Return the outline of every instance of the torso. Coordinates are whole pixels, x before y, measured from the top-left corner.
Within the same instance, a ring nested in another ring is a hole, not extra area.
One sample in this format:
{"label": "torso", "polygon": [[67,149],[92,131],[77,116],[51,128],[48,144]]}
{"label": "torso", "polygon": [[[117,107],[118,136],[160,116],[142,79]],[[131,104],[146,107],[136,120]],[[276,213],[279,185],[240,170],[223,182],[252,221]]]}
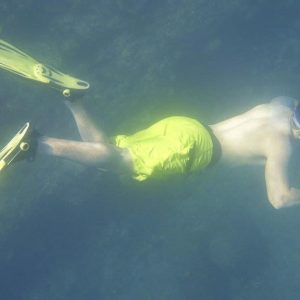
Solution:
{"label": "torso", "polygon": [[277,103],[270,103],[257,106],[247,112],[219,123],[210,126],[216,136],[221,144],[222,148],[222,160],[230,163],[231,164],[252,164],[263,163],[268,155],[268,153],[272,147],[276,147],[276,143],[280,140],[284,139],[289,140],[291,130],[290,125],[290,118],[292,111],[287,107]]}

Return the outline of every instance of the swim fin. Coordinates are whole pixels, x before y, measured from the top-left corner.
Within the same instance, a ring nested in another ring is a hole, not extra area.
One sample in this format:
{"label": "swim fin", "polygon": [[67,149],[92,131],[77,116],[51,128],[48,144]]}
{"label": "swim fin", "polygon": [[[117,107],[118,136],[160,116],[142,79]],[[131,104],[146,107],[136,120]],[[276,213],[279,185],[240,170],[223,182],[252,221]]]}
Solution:
{"label": "swim fin", "polygon": [[0,152],[0,171],[2,171],[9,165],[14,161],[17,160],[21,159],[21,155],[29,151],[30,149],[30,144],[27,138],[29,134],[30,130],[30,124],[31,123],[27,122],[8,143]]}
{"label": "swim fin", "polygon": [[89,89],[89,83],[71,76],[63,73],[57,70],[52,67],[47,66],[37,61],[33,58],[12,45],[5,41],[0,39],[0,68],[7,70],[16,74],[20,76],[46,84],[55,89],[62,91],[63,95],[67,97],[71,95],[72,91],[83,91]]}

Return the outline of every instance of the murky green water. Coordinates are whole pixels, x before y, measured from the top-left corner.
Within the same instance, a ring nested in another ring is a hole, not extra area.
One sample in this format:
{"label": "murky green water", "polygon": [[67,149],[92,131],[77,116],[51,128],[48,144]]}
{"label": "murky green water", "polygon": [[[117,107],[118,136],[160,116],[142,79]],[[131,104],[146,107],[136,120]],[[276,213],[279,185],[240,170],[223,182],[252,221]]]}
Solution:
{"label": "murky green water", "polygon": [[[228,170],[219,165],[207,172],[186,178],[140,184],[120,180],[109,174],[102,175],[72,163],[46,157],[38,157],[33,164],[22,162],[8,170],[0,179],[0,294],[3,299],[33,300],[88,299],[130,300],[237,299],[241,300],[266,299],[298,299],[300,271],[299,208],[276,211],[268,204],[265,190],[263,169],[257,167]],[[110,135],[135,132],[161,118],[175,114],[191,116],[209,124],[231,116],[278,95],[288,95],[299,99],[300,65],[300,25],[298,1],[203,0],[161,1],[107,1],[35,1],[1,1],[0,6],[0,27],[1,37],[41,60],[90,82],[91,88],[85,98],[85,106],[99,125]],[[44,87],[0,71],[0,142],[4,143],[26,120],[31,120],[42,133],[55,137],[79,139],[75,125],[59,94]],[[291,169],[295,177],[292,183],[297,184],[297,167]],[[296,154],[293,165],[297,166]]]}

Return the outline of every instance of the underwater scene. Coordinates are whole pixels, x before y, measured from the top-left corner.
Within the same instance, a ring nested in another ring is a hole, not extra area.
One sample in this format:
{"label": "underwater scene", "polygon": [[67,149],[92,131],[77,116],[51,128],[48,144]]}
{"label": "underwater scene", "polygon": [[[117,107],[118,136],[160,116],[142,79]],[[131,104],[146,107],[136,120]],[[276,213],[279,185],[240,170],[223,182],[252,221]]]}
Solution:
{"label": "underwater scene", "polygon": [[[188,176],[173,176],[157,180],[136,181],[127,176],[121,176],[48,155],[36,155],[34,161],[19,160],[0,172],[0,298],[4,300],[209,300],[299,300],[300,285],[300,206],[275,210],[268,201],[263,166],[226,167],[221,164]],[[96,124],[110,137],[122,134],[131,134],[169,116],[185,116],[197,119],[206,124],[213,124],[246,111],[279,95],[285,95],[300,99],[300,2],[295,0],[98,0],[70,0],[32,1],[1,0],[0,5],[0,39],[13,45],[38,61],[89,83],[81,102]],[[30,121],[41,134],[60,139],[81,140],[76,125],[60,91],[45,84],[0,69],[0,149],[4,146],[26,122]],[[292,185],[299,188],[300,145],[296,143],[290,168]]]}

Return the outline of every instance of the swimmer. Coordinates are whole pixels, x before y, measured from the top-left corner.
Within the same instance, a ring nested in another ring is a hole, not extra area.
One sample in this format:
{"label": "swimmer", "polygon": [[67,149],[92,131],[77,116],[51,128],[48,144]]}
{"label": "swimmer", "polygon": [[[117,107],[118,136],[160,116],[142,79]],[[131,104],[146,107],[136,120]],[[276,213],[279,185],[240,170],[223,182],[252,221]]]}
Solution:
{"label": "swimmer", "polygon": [[188,174],[205,169],[221,161],[229,165],[256,164],[263,165],[265,169],[265,177],[268,200],[275,209],[292,206],[300,203],[300,190],[290,186],[288,178],[288,165],[291,154],[293,139],[300,139],[300,105],[295,99],[287,97],[276,97],[269,103],[259,105],[246,112],[216,124],[205,126],[198,121],[187,117],[177,116],[169,117],[158,122],[148,128],[131,135],[118,135],[113,138],[109,138],[95,125],[79,102],[75,101],[65,100],[66,105],[73,115],[82,141],[65,140],[53,138],[41,135],[31,128],[17,143],[29,146],[23,148],[28,151],[9,152],[6,144],[0,153],[0,169],[2,170],[15,161],[39,154],[45,154],[71,160],[89,166],[131,176],[137,181],[141,181],[169,176],[173,174]]}

